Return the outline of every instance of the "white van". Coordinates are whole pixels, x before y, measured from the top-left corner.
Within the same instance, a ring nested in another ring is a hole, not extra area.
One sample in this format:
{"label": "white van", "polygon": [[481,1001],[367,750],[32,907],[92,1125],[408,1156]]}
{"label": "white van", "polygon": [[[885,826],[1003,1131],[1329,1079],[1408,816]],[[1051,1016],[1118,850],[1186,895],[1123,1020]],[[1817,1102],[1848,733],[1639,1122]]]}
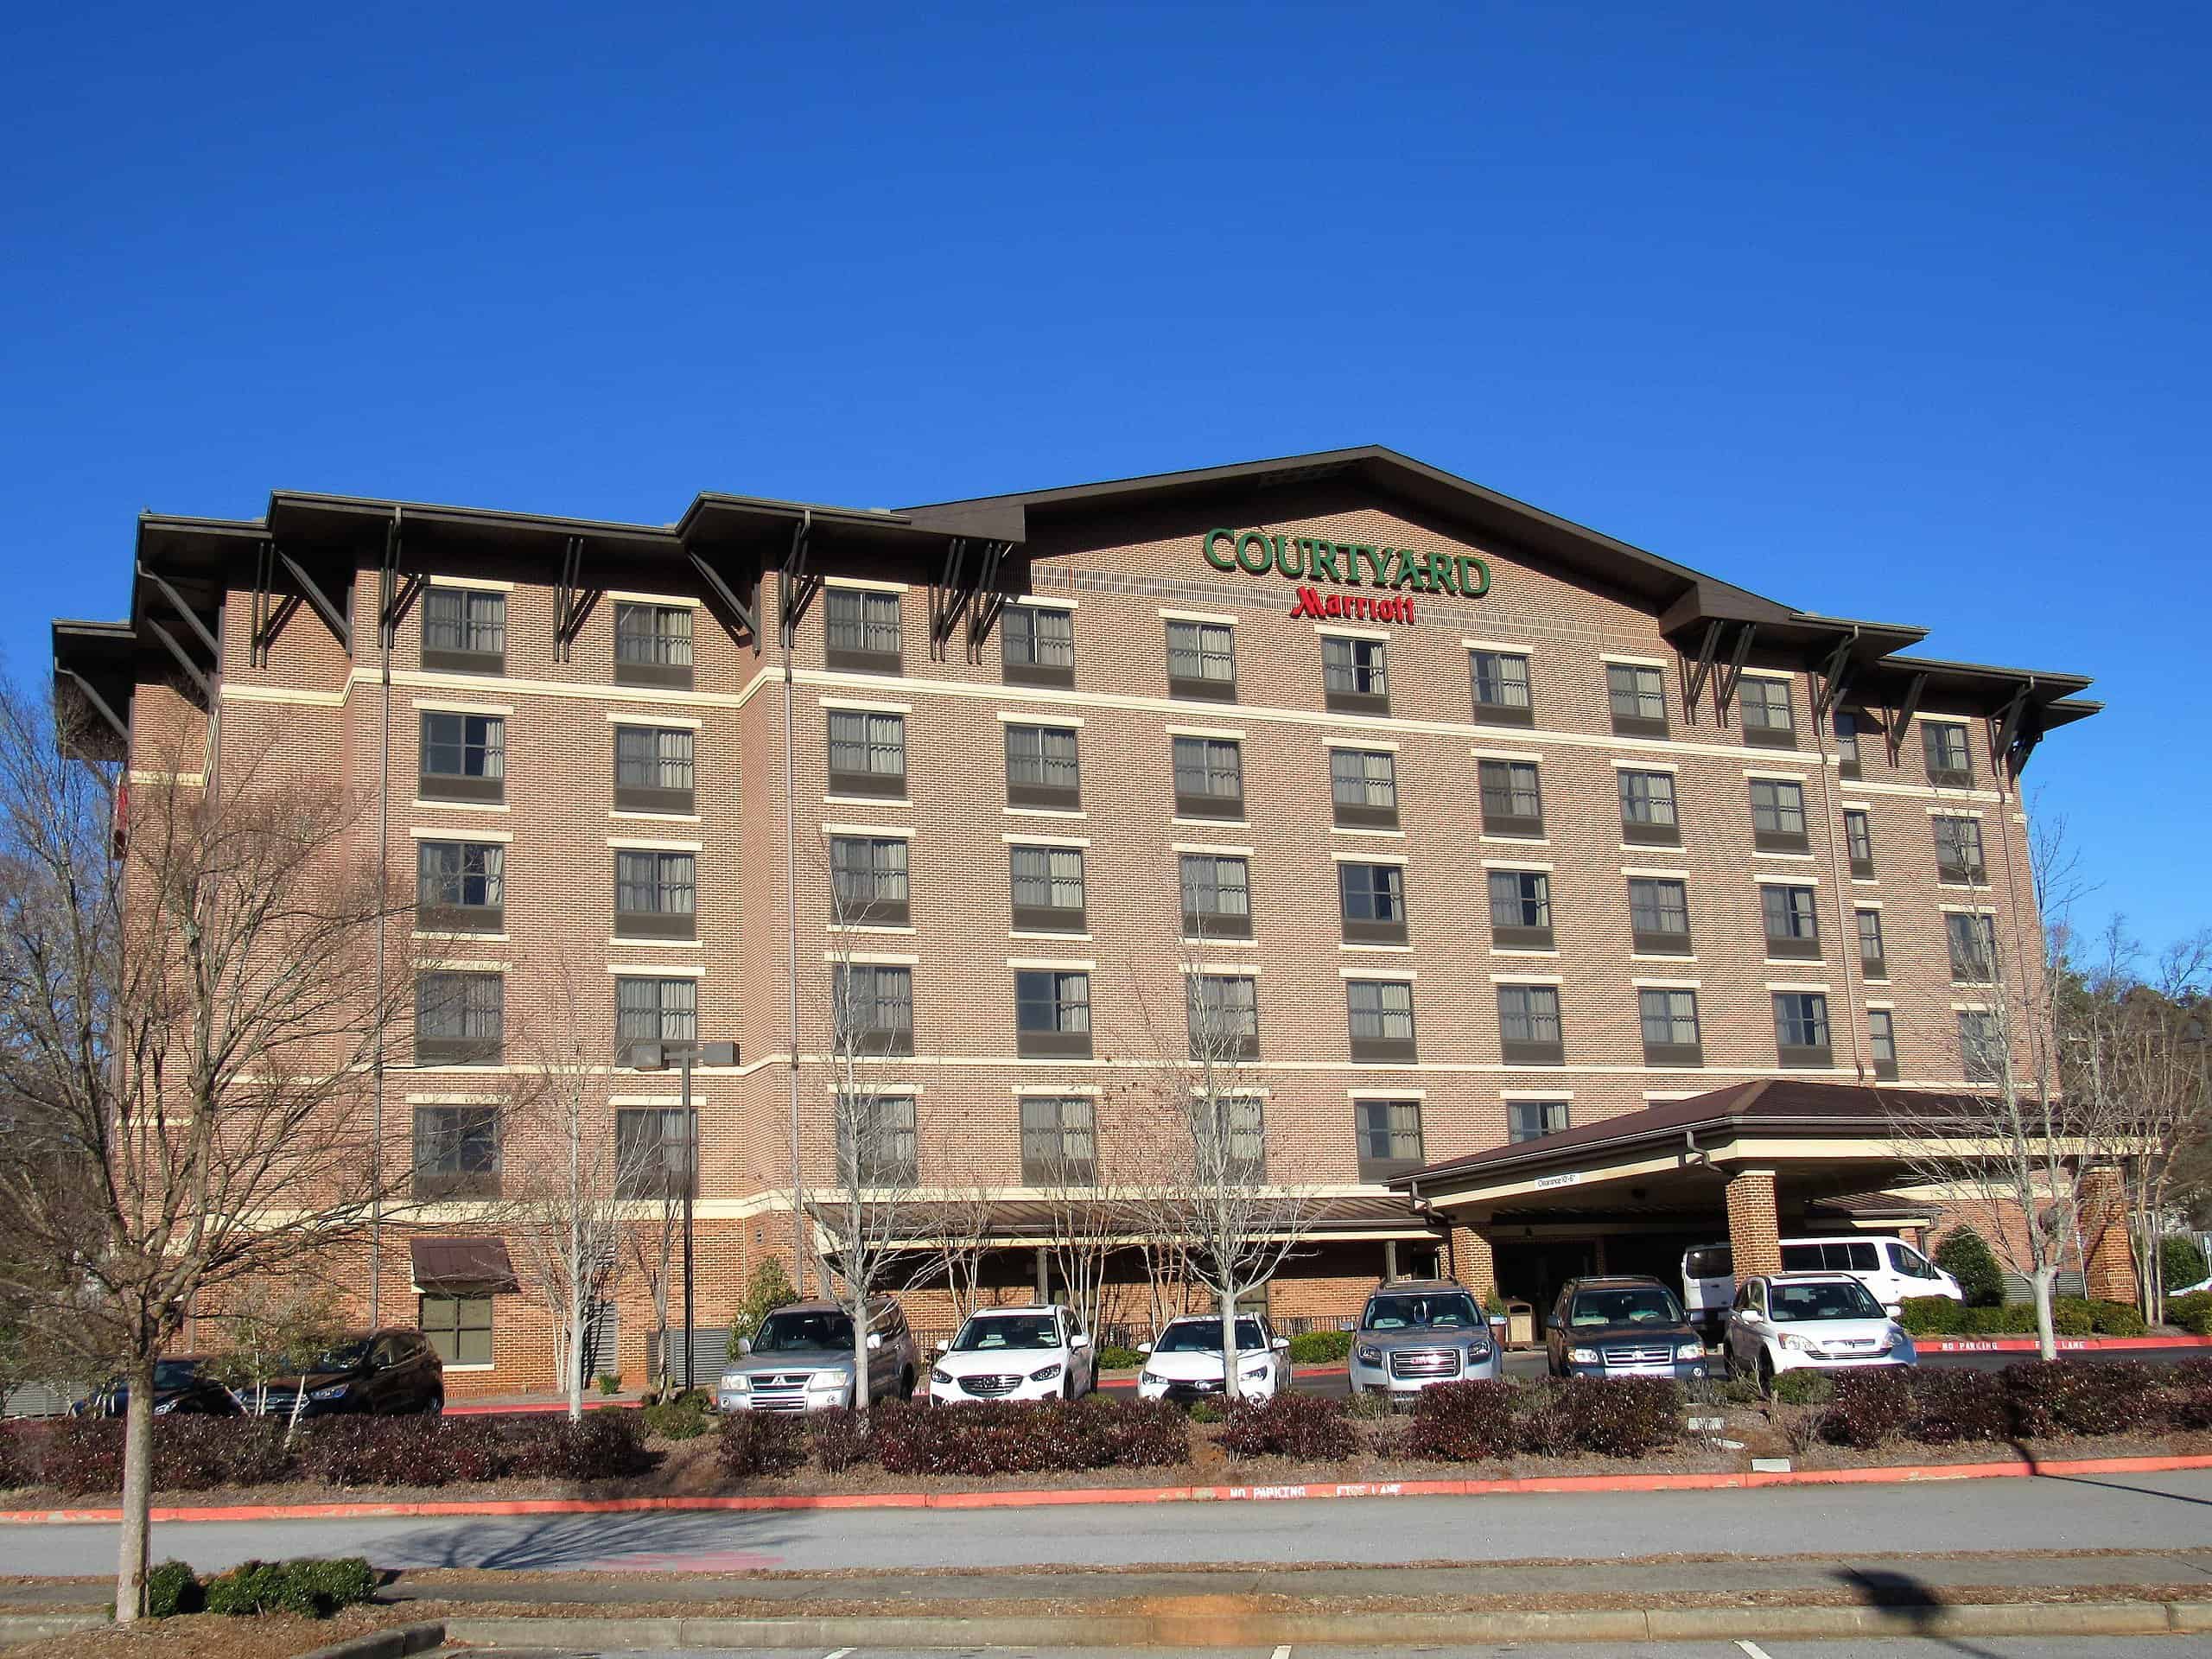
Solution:
{"label": "white van", "polygon": [[[1904,1299],[1933,1296],[1964,1300],[1958,1281],[1916,1249],[1894,1236],[1853,1236],[1784,1239],[1779,1244],[1784,1273],[1848,1273],[1864,1284],[1892,1316]],[[1694,1247],[1681,1260],[1685,1308],[1692,1323],[1703,1328],[1724,1323],[1737,1290],[1731,1248],[1726,1243]]]}

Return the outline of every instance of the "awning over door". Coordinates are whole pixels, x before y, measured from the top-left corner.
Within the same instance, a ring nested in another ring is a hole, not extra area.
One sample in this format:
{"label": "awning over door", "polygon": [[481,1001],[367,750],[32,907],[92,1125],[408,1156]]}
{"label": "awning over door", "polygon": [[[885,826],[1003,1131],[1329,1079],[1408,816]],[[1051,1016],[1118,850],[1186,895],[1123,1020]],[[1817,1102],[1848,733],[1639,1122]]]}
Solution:
{"label": "awning over door", "polygon": [[410,1241],[413,1281],[420,1291],[434,1294],[479,1294],[514,1293],[518,1286],[505,1243],[499,1238],[486,1236],[416,1237]]}

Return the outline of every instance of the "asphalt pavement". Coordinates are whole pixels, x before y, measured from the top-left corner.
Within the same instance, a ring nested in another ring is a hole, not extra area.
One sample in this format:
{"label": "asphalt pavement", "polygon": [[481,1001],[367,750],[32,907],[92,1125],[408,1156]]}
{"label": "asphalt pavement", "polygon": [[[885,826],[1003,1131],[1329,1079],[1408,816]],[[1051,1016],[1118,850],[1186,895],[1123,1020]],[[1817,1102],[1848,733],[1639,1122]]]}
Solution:
{"label": "asphalt pavement", "polygon": [[[1796,1643],[1714,1641],[1635,1644],[1567,1643],[1422,1646],[1417,1650],[1427,1659],[1539,1659],[1549,1654],[1562,1659],[2178,1659],[2181,1655],[2212,1652],[2212,1639],[2198,1637],[1980,1637],[1969,1640],[1905,1637]],[[622,1649],[621,1659],[791,1659],[796,1651],[810,1659],[944,1659],[947,1649],[861,1647],[825,1650],[742,1649]],[[1407,1647],[1294,1646],[1203,1649],[1208,1659],[1406,1659]],[[1160,1649],[1075,1648],[981,1648],[961,1650],[982,1659],[1160,1659]],[[575,1650],[474,1649],[471,1659],[579,1659]]]}

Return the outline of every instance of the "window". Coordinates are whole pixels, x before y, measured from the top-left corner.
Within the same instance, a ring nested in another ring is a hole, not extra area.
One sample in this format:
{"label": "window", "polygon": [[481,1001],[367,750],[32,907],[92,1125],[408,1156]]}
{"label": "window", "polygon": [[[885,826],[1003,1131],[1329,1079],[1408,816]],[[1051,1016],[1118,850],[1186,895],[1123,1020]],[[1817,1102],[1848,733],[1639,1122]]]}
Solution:
{"label": "window", "polygon": [[1356,1062],[1410,1063],[1416,1059],[1412,983],[1402,981],[1353,980],[1346,982],[1351,1058]]}
{"label": "window", "polygon": [[1815,960],[1821,955],[1815,890],[1805,887],[1764,885],[1760,888],[1767,957]]}
{"label": "window", "polygon": [[863,1095],[845,1097],[838,1109],[840,1155],[859,1186],[878,1188],[912,1185],[918,1176],[916,1102],[912,1095]]}
{"label": "window", "polygon": [[504,925],[504,868],[505,848],[503,844],[425,841],[418,844],[417,925],[425,931],[499,932]]}
{"label": "window", "polygon": [[1010,849],[1013,925],[1017,931],[1083,932],[1085,926],[1084,854],[1079,849],[1017,846]]}
{"label": "window", "polygon": [[1506,985],[1497,988],[1503,1060],[1506,1065],[1557,1065],[1564,1063],[1558,989],[1549,985]]}
{"label": "window", "polygon": [[1248,938],[1251,934],[1248,863],[1243,857],[1186,853],[1179,856],[1184,936],[1193,938]]}
{"label": "window", "polygon": [[1474,720],[1479,723],[1527,726],[1534,724],[1529,679],[1529,660],[1528,656],[1489,650],[1473,650],[1469,653]]}
{"label": "window", "polygon": [[1083,971],[1025,970],[1015,973],[1018,1053],[1028,1058],[1090,1058],[1091,1039],[1089,975]]}
{"label": "window", "polygon": [[1483,760],[1478,764],[1479,788],[1484,834],[1538,838],[1543,835],[1542,807],[1538,766],[1533,762]]}
{"label": "window", "polygon": [[1229,1181],[1253,1181],[1263,1178],[1265,1166],[1264,1103],[1259,1096],[1239,1094],[1217,1094],[1211,1099],[1211,1113],[1202,1113],[1205,1103],[1200,1102],[1201,1124],[1210,1126],[1211,1133],[1203,1135],[1198,1160],[1202,1172],[1217,1169]]}
{"label": "window", "polygon": [[907,925],[909,922],[908,842],[901,837],[834,836],[830,842],[834,920],[842,925]]}
{"label": "window", "polygon": [[1695,1066],[1703,1064],[1695,991],[1688,988],[1638,988],[1639,1013],[1646,1065],[1657,1066]]}
{"label": "window", "polygon": [[690,938],[696,936],[696,855],[691,853],[624,849],[615,850],[615,933],[630,938]]}
{"label": "window", "polygon": [[1015,605],[1006,607],[1000,620],[1003,679],[1006,683],[1071,687],[1074,683],[1075,654],[1072,611],[1031,605]]}
{"label": "window", "polygon": [[1679,845],[1675,777],[1670,772],[1621,771],[1618,774],[1623,841],[1636,844]]}
{"label": "window", "polygon": [[420,724],[421,757],[417,793],[424,798],[497,802],[504,800],[505,743],[505,720],[502,716],[456,713],[423,712]]}
{"label": "window", "polygon": [[493,1300],[488,1297],[451,1297],[424,1294],[419,1300],[418,1325],[434,1353],[448,1366],[489,1366],[493,1364]]}
{"label": "window", "polygon": [[1956,722],[1923,719],[1921,722],[1927,776],[1931,785],[1945,787],[1971,788],[1974,780],[1967,726]]}
{"label": "window", "polygon": [[1779,1065],[1784,1067],[1826,1068],[1833,1063],[1825,995],[1819,993],[1791,992],[1772,994]]}
{"label": "window", "polygon": [[1738,693],[1745,741],[1751,746],[1796,748],[1789,681],[1746,676],[1739,683]]}
{"label": "window", "polygon": [[1343,936],[1346,943],[1403,944],[1408,937],[1403,868],[1399,865],[1340,862],[1338,868]]}
{"label": "window", "polygon": [[910,1055],[912,1051],[912,988],[910,967],[856,963],[836,963],[833,977],[834,1040],[841,1055]]}
{"label": "window", "polygon": [[1994,1012],[1967,1010],[1958,1014],[1959,1043],[1964,1077],[1970,1082],[1980,1084],[2001,1084],[2008,1069],[2008,1057],[2000,1020]]}
{"label": "window", "polygon": [[1986,880],[1983,842],[1980,820],[1966,817],[1942,816],[1931,818],[1940,882],[1972,885]]}
{"label": "window", "polygon": [[499,974],[455,971],[429,971],[416,975],[416,1063],[418,1066],[499,1064],[503,1057],[504,1020],[504,980]]}
{"label": "window", "polygon": [[1878,1079],[1894,1080],[1899,1076],[1895,1042],[1893,1018],[1891,1009],[1875,1008],[1867,1012],[1870,1041],[1870,1051],[1875,1076]]}
{"label": "window", "polygon": [[424,594],[422,667],[429,671],[504,673],[507,603],[505,593],[433,587]]}
{"label": "window", "polygon": [[696,1194],[694,1148],[697,1114],[677,1108],[618,1109],[615,1113],[616,1196],[633,1199],[680,1197],[689,1189]]}
{"label": "window", "polygon": [[1834,732],[1840,763],[1840,776],[1845,779],[1856,779],[1861,775],[1859,734],[1865,728],[1865,717],[1861,712],[1840,709],[1834,715]]}
{"label": "window", "polygon": [[1754,823],[1755,849],[1764,851],[1803,852],[1809,850],[1803,806],[1803,790],[1801,783],[1754,778],[1748,785]]}
{"label": "window", "polygon": [[1385,640],[1325,635],[1321,640],[1325,705],[1329,709],[1350,712],[1386,713],[1389,706]]}
{"label": "window", "polygon": [[1633,877],[1628,880],[1628,898],[1631,925],[1631,949],[1636,953],[1688,956],[1692,950],[1685,882],[1678,879]]}
{"label": "window", "polygon": [[1987,915],[1950,912],[1945,916],[1951,976],[1955,982],[1990,982],[1997,978],[1997,943],[1993,917]]}
{"label": "window", "polygon": [[499,1108],[492,1106],[418,1106],[414,1109],[413,1197],[426,1200],[462,1197],[489,1198],[499,1196]]}
{"label": "window", "polygon": [[1191,975],[1187,987],[1187,1014],[1192,1059],[1256,1059],[1259,1052],[1255,979],[1244,976]]}
{"label": "window", "polygon": [[1243,815],[1241,744],[1237,741],[1178,735],[1173,739],[1173,766],[1176,816],[1215,818],[1241,818]]}
{"label": "window", "polygon": [[1845,834],[1851,874],[1858,877],[1872,877],[1875,872],[1869,812],[1864,810],[1847,810],[1844,814]]}
{"label": "window", "polygon": [[906,764],[904,718],[900,715],[856,710],[832,709],[828,718],[829,789],[833,793],[903,799],[906,793]]}
{"label": "window", "polygon": [[1329,751],[1332,804],[1335,823],[1345,827],[1395,828],[1399,821],[1395,779],[1395,755],[1391,751],[1333,748]]}
{"label": "window", "polygon": [[1236,697],[1233,628],[1226,625],[1170,619],[1166,625],[1169,695],[1231,702]]}
{"label": "window", "polygon": [[1549,874],[1540,871],[1491,870],[1488,875],[1489,900],[1493,931],[1493,946],[1511,949],[1551,949],[1554,939],[1549,902]]}
{"label": "window", "polygon": [[1072,728],[1008,725],[1004,731],[1008,805],[1072,810],[1080,808],[1080,774],[1077,734]]}
{"label": "window", "polygon": [[1510,1100],[1506,1102],[1510,1141],[1518,1143],[1566,1131],[1569,1125],[1569,1103],[1562,1100]]}
{"label": "window", "polygon": [[1869,979],[1880,980],[1887,978],[1881,911],[1870,908],[1859,908],[1855,913],[1863,976]]}
{"label": "window", "polygon": [[1359,1179],[1377,1182],[1421,1168],[1425,1163],[1421,1128],[1421,1103],[1417,1100],[1362,1100],[1354,1103]]}
{"label": "window", "polygon": [[1023,1185],[1030,1186],[1073,1186],[1090,1184],[1095,1174],[1095,1107],[1089,1096],[1021,1096],[1020,1102]]}
{"label": "window", "polygon": [[902,671],[900,596],[895,593],[831,588],[825,594],[825,663],[831,669],[897,675]]}
{"label": "window", "polygon": [[1608,697],[1614,733],[1624,735],[1663,737],[1669,734],[1662,672],[1655,666],[1610,663],[1605,665]]}
{"label": "window", "polygon": [[614,800],[616,810],[689,815],[695,811],[694,764],[694,734],[690,729],[617,726],[614,729],[615,773]]}
{"label": "window", "polygon": [[628,1059],[632,1044],[652,1043],[686,1047],[695,1046],[697,1039],[697,982],[687,978],[619,977],[615,980],[618,1052]]}
{"label": "window", "polygon": [[687,689],[693,685],[693,611],[689,607],[619,601],[614,607],[614,664],[616,683]]}

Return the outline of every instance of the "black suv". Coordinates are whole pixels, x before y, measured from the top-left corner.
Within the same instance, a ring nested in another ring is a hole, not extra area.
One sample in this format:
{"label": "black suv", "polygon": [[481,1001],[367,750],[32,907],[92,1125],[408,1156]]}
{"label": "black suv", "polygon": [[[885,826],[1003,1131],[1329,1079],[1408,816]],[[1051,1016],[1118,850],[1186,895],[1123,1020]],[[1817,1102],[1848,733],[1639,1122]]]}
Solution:
{"label": "black suv", "polygon": [[273,1380],[259,1402],[265,1415],[289,1418],[296,1393],[303,1389],[307,1396],[302,1417],[342,1414],[389,1414],[442,1412],[444,1402],[442,1362],[421,1332],[410,1329],[385,1329],[348,1336],[323,1352],[302,1376]]}
{"label": "black suv", "polygon": [[[241,1414],[241,1407],[232,1393],[207,1372],[208,1360],[196,1357],[180,1357],[156,1361],[153,1382],[154,1411],[156,1415],[181,1414],[235,1416]],[[116,1377],[72,1408],[72,1415],[118,1418],[125,1414],[130,1390],[128,1379]]]}
{"label": "black suv", "polygon": [[1552,1376],[1662,1376],[1688,1381],[1707,1376],[1706,1348],[1673,1292],[1656,1278],[1624,1275],[1572,1279],[1561,1289],[1547,1321],[1547,1354]]}

